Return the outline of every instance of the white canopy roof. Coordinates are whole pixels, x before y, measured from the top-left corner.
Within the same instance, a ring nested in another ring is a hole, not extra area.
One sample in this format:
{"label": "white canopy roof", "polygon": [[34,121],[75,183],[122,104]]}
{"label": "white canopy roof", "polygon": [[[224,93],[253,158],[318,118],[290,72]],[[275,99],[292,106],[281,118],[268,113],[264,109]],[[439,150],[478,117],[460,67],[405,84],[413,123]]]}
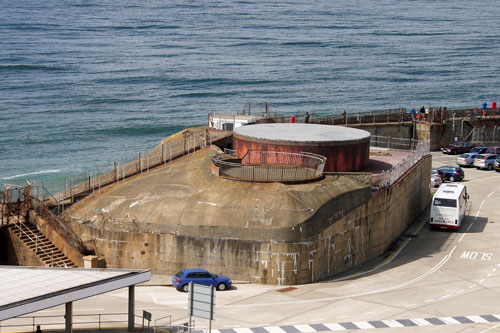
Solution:
{"label": "white canopy roof", "polygon": [[149,270],[101,269],[32,267],[0,266],[0,317],[0,321],[48,308],[130,286],[150,280],[151,274]]}

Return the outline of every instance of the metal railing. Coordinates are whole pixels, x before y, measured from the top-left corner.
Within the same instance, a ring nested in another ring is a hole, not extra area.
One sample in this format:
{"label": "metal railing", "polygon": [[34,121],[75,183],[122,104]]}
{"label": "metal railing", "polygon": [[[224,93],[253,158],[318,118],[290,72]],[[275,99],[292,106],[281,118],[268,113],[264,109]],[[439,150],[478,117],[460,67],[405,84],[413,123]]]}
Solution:
{"label": "metal railing", "polygon": [[[364,111],[347,111],[345,118],[339,113],[331,115],[319,115],[312,113],[307,120],[305,114],[297,114],[293,115],[296,122],[305,122],[321,124],[338,125],[372,124],[379,123],[404,122],[417,121],[437,123],[442,123],[443,121],[462,118],[468,118],[471,120],[476,120],[483,119],[483,110],[479,107],[475,108],[466,108],[431,106],[425,108],[425,113],[421,113],[417,107],[413,117],[409,109],[405,108]],[[489,119],[500,115],[500,110],[487,108],[485,114],[485,118]],[[269,115],[276,122],[286,122],[290,121],[290,115],[285,116]]]}
{"label": "metal railing", "polygon": [[[73,319],[72,323],[73,329],[97,328],[100,332],[102,329],[113,328],[122,328],[126,329],[128,324],[128,313],[116,313],[98,314],[72,314]],[[37,324],[41,326],[42,330],[58,330],[65,327],[65,316],[63,314],[59,315],[22,316],[13,318],[0,322],[0,328],[8,328],[12,331],[26,330],[30,328],[35,332]],[[134,327],[139,331],[142,329],[142,325],[134,323]],[[143,316],[135,315],[135,319],[139,318],[142,320]]]}
{"label": "metal railing", "polygon": [[240,180],[259,182],[295,182],[316,179],[322,176],[324,167],[326,162],[326,157],[308,152],[295,153],[267,151],[249,151],[240,159],[234,151],[225,150],[228,154],[218,154],[212,159],[214,163],[219,169],[219,176]]}
{"label": "metal railing", "polygon": [[70,228],[65,220],[51,212],[45,204],[37,198],[31,196],[31,205],[34,210],[42,217],[58,232],[73,246],[81,253],[86,254],[94,254],[93,251],[89,250],[79,236]]}
{"label": "metal railing", "polygon": [[[18,229],[20,233],[19,236],[21,239],[23,235],[27,237],[35,246],[35,252],[38,256],[39,252],[41,252],[48,258],[50,259],[50,266],[48,267],[54,267],[54,251],[52,250],[50,254],[42,248],[38,246],[39,240],[37,235],[28,227],[27,227],[22,221],[18,220],[11,225],[14,225]],[[13,217],[17,219],[17,217],[13,216]]]}
{"label": "metal railing", "polygon": [[389,170],[382,171],[382,173],[377,175],[373,175],[374,180],[372,182],[372,186],[384,187],[388,187],[395,183],[399,178],[405,174],[415,165],[426,156],[430,153],[430,142],[426,141],[402,139],[397,139],[386,137],[375,136],[372,141],[377,145],[374,147],[381,147],[396,150],[410,150],[410,153],[401,161]]}
{"label": "metal railing", "polygon": [[91,170],[78,180],[72,179],[66,179],[62,185],[56,186],[53,184],[47,186],[43,184],[35,184],[34,188],[39,189],[32,194],[37,197],[42,201],[49,200],[53,205],[68,200],[73,201],[90,193],[94,193],[101,190],[101,187],[124,180],[134,175],[149,171],[150,169],[166,163],[183,156],[188,155],[198,150],[205,148],[214,142],[231,134],[230,132],[219,131],[202,127],[189,129],[180,133],[177,137],[173,137],[166,141],[158,145],[150,151],[144,154],[138,153],[138,158],[124,162],[114,162],[113,167],[103,172],[96,170]]}

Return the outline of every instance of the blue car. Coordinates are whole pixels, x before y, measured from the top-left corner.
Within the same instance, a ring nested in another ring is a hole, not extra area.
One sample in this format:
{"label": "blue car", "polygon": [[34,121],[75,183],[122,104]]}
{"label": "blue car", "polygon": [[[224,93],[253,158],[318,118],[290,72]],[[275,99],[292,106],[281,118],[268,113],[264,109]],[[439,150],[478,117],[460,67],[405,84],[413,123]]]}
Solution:
{"label": "blue car", "polygon": [[441,166],[443,167],[438,167],[437,170],[442,176],[443,181],[446,180],[452,182],[459,181],[463,180],[463,179],[465,175],[463,169],[457,166]]}
{"label": "blue car", "polygon": [[206,270],[202,269],[184,269],[173,275],[172,282],[176,289],[180,291],[187,292],[189,287],[188,286],[190,281],[196,284],[211,286],[215,286],[217,290],[222,291],[230,288],[232,283],[230,278],[226,276],[219,274],[214,274],[210,273]]}

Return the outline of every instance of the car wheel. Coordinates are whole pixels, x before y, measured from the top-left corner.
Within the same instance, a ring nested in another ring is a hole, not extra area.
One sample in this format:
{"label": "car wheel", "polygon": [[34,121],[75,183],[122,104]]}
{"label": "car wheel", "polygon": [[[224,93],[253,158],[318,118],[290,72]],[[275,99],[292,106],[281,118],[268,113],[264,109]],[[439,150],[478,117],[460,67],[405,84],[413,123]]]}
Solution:
{"label": "car wheel", "polygon": [[454,176],[450,176],[449,180],[450,182],[454,182],[455,180]]}
{"label": "car wheel", "polygon": [[189,286],[190,285],[186,284],[181,287],[181,291],[186,292],[190,291],[189,290]]}
{"label": "car wheel", "polygon": [[223,291],[226,290],[227,287],[225,283],[219,283],[217,286],[217,290],[219,291]]}
{"label": "car wheel", "polygon": [[500,169],[495,169],[496,172],[500,172]]}
{"label": "car wheel", "polygon": [[477,171],[478,170],[482,169],[480,167],[476,167]]}
{"label": "car wheel", "polygon": [[487,168],[488,170],[492,170],[492,168],[493,168],[491,164],[488,164]]}

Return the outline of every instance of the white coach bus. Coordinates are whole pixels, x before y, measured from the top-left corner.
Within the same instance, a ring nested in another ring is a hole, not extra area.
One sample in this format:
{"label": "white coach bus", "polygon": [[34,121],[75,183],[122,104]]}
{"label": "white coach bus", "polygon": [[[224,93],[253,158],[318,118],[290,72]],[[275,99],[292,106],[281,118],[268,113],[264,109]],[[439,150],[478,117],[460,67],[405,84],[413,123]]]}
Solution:
{"label": "white coach bus", "polygon": [[434,228],[440,228],[458,230],[462,223],[465,216],[466,208],[469,197],[465,185],[459,184],[442,184],[434,195],[432,201],[430,219],[430,226]]}

